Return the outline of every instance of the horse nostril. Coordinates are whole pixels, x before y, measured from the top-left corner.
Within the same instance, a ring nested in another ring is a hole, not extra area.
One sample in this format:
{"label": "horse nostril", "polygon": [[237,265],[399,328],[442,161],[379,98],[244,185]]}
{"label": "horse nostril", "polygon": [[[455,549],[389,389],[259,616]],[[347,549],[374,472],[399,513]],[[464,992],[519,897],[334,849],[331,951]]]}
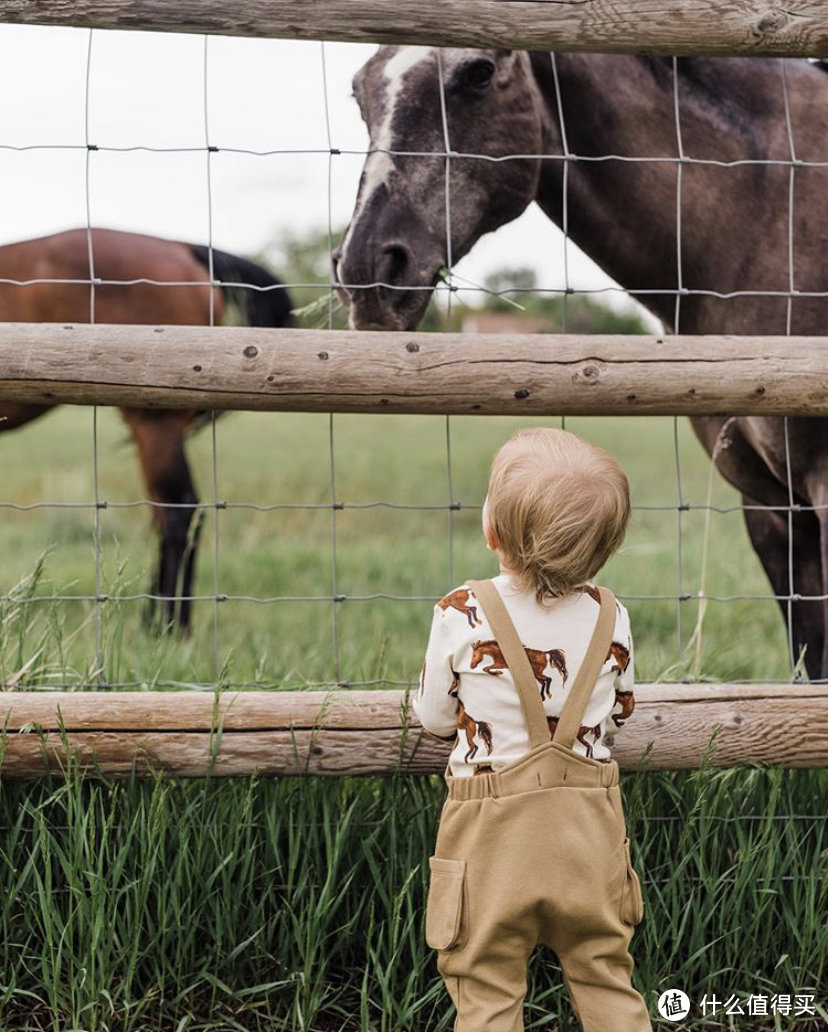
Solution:
{"label": "horse nostril", "polygon": [[394,286],[402,286],[405,282],[407,272],[411,263],[411,254],[403,244],[391,244],[384,247],[381,253],[377,266],[376,274],[378,282]]}

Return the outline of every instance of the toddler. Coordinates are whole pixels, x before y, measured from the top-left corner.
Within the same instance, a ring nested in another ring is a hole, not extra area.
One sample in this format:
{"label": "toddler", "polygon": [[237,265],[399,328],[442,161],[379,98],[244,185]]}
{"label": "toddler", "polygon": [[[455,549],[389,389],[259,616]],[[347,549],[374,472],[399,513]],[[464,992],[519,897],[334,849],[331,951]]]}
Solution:
{"label": "toddler", "polygon": [[520,1032],[528,960],[535,945],[544,944],[557,954],[575,1012],[585,1032],[644,1032],[652,1029],[646,1004],[630,982],[634,964],[627,947],[644,914],[640,882],[631,862],[616,761],[611,759],[607,739],[633,712],[633,648],[627,611],[592,580],[623,541],[630,510],[627,478],[607,452],[564,430],[540,429],[519,431],[495,455],[482,520],[487,547],[497,553],[501,573],[490,581],[468,581],[437,603],[414,709],[426,732],[455,742],[445,774],[448,790],[431,865],[425,934],[458,1013],[454,1032]]}

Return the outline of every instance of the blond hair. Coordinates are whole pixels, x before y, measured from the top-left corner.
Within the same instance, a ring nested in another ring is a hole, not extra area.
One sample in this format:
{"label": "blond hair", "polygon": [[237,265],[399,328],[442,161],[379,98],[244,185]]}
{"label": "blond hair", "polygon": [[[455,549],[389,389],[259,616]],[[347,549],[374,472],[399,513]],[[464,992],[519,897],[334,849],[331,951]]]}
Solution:
{"label": "blond hair", "polygon": [[519,431],[499,449],[493,460],[489,483],[485,519],[494,534],[505,564],[522,590],[532,590],[539,604],[548,596],[559,597],[590,581],[622,544],[630,512],[628,479],[609,453],[568,431],[553,429],[528,429]]}

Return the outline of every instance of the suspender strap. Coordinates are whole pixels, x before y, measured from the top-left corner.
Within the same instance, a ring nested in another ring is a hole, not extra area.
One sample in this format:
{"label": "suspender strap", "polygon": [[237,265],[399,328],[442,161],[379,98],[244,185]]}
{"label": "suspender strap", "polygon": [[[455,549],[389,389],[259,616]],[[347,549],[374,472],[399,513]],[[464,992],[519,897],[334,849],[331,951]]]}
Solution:
{"label": "suspender strap", "polygon": [[616,608],[614,596],[607,588],[598,588],[601,600],[598,619],[583,661],[574,682],[569,688],[560,718],[552,740],[568,748],[572,747],[575,738],[579,733],[584,714],[602,667],[610,653],[616,618]]}
{"label": "suspender strap", "polygon": [[[539,692],[539,687],[524,648],[497,588],[489,581],[467,581],[483,608],[517,688],[529,731],[530,743],[532,749],[550,740],[549,729]],[[578,674],[570,688],[552,740],[568,748],[572,747],[598,676],[610,650],[616,615],[614,597],[608,589],[599,588],[601,603],[597,622]]]}
{"label": "suspender strap", "polygon": [[550,740],[550,734],[539,692],[539,687],[525,651],[499,592],[490,580],[478,581],[467,581],[482,606],[494,633],[498,645],[517,688],[529,732],[530,744],[532,749]]}

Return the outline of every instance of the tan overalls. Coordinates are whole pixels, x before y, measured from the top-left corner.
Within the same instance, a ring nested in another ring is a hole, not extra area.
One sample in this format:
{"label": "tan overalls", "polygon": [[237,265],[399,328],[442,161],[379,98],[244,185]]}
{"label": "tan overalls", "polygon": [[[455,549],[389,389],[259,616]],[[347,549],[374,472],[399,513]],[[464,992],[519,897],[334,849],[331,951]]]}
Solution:
{"label": "tan overalls", "polygon": [[520,1032],[529,955],[539,943],[551,948],[559,959],[575,1013],[585,1032],[653,1032],[647,1006],[630,982],[634,963],[627,949],[644,912],[640,882],[631,862],[616,761],[601,762],[574,752],[571,747],[610,645],[616,617],[613,594],[602,588],[598,622],[581,669],[570,690],[552,740],[531,667],[498,591],[490,581],[468,582],[483,607],[516,684],[530,732],[531,750],[526,756],[489,774],[455,778],[445,769],[449,793],[442,812],[434,855],[430,859],[431,877],[426,916],[426,941],[438,951],[437,963],[457,1010],[454,1032]]}

